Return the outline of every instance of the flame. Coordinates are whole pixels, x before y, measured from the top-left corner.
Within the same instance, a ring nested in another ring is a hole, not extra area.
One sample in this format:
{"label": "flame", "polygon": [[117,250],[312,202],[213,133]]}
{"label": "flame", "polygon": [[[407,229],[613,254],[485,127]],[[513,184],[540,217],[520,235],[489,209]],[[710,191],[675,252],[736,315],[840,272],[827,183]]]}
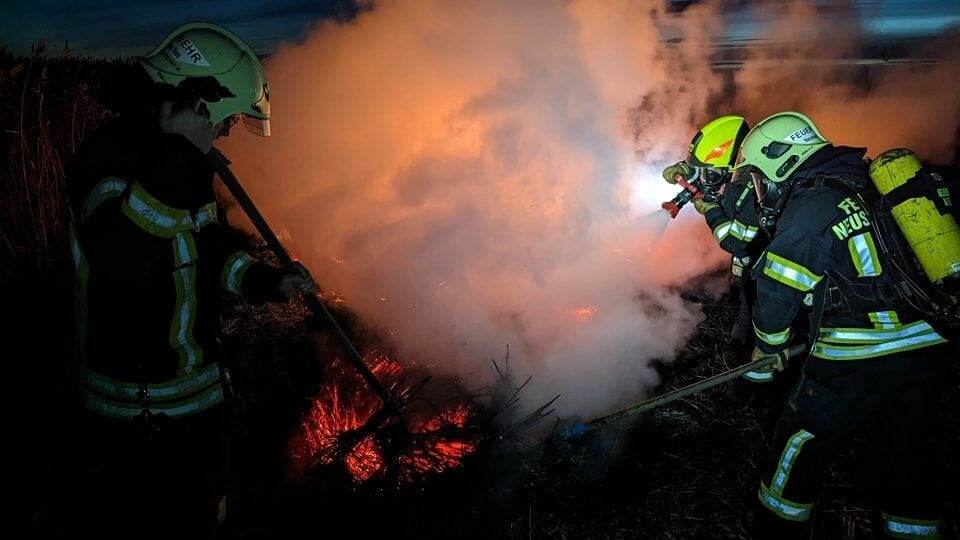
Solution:
{"label": "flame", "polygon": [[430,473],[440,473],[446,470],[458,467],[466,456],[474,452],[477,446],[475,441],[447,439],[442,437],[442,432],[447,428],[464,428],[469,417],[470,409],[462,404],[445,411],[414,428],[415,433],[427,436],[421,445],[408,454],[401,458],[401,464],[405,466],[405,470],[401,474],[405,480],[412,481],[417,474],[422,475]]}
{"label": "flame", "polygon": [[[368,399],[360,393],[351,391],[337,384],[327,384],[314,399],[308,413],[302,422],[302,451],[296,453],[296,457],[304,458],[309,461],[315,458],[319,464],[328,465],[334,461],[338,442],[345,433],[362,427],[377,410],[380,402]],[[351,449],[345,458],[345,464],[352,477],[361,482],[370,478],[382,469],[383,465],[376,442],[371,435],[367,435]]]}
{"label": "flame", "polygon": [[[355,483],[361,484],[387,473],[388,455],[395,457],[398,477],[402,482],[412,482],[421,477],[459,467],[465,457],[477,450],[477,438],[463,435],[472,409],[466,404],[458,404],[411,422],[407,427],[414,441],[406,448],[386,448],[375,432],[366,434],[350,448],[350,433],[363,427],[383,405],[356,372],[337,361],[337,370],[331,370],[330,380],[312,400],[310,408],[301,421],[299,432],[292,440],[291,458],[296,476],[301,476],[317,465],[333,465],[341,456],[343,464]],[[383,354],[367,354],[364,360],[376,377],[388,387],[397,388],[406,371],[404,366]]]}
{"label": "flame", "polygon": [[380,450],[374,440],[372,435],[368,435],[359,443],[355,446],[353,450],[346,458],[346,465],[352,477],[358,482],[365,482],[382,470],[384,465]]}

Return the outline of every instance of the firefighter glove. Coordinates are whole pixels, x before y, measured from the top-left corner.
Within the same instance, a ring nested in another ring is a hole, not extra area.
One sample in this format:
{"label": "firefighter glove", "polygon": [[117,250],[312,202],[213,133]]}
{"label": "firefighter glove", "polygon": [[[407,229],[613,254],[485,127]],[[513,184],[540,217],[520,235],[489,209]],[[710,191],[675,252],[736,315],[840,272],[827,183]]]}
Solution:
{"label": "firefighter glove", "polygon": [[694,199],[693,203],[696,210],[698,212],[702,215],[705,215],[710,209],[715,208],[719,206],[716,202],[708,201],[702,197],[698,199]]}
{"label": "firefighter glove", "polygon": [[677,182],[676,176],[678,175],[688,182],[692,179],[696,177],[697,172],[696,168],[691,166],[684,161],[680,161],[667,167],[663,170],[662,175],[665,181],[671,184],[676,184]]}
{"label": "firefighter glove", "polygon": [[315,294],[318,288],[312,277],[304,266],[300,262],[295,262],[294,265],[298,273],[289,273],[282,276],[277,287],[281,295],[286,298],[291,298],[295,296],[299,293],[308,294]]}
{"label": "firefighter glove", "polygon": [[752,382],[763,383],[771,382],[775,372],[783,371],[787,367],[789,354],[786,350],[773,353],[768,353],[764,352],[758,348],[755,348],[751,357],[751,362],[756,362],[764,360],[775,359],[774,363],[745,373],[742,377],[747,380]]}

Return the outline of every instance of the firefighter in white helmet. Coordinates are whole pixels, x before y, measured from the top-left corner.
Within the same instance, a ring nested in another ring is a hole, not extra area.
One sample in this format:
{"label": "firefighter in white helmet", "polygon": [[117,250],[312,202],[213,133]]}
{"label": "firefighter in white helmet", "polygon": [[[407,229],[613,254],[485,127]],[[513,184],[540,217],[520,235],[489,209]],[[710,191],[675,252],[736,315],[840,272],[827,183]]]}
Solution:
{"label": "firefighter in white helmet", "polygon": [[806,531],[826,470],[840,447],[863,432],[873,491],[883,516],[883,531],[893,538],[939,538],[938,483],[943,477],[936,454],[938,401],[950,346],[925,317],[896,294],[898,282],[881,248],[892,240],[877,225],[868,194],[868,164],[864,159],[865,149],[833,146],[806,115],[789,111],[772,115],[758,123],[743,140],[733,173],[753,184],[761,210],[761,225],[772,239],[752,271],[757,282],[757,300],[752,314],[758,344],[752,358],[776,360],[775,368],[784,368],[794,320],[808,293],[813,293],[812,348],[774,433],[767,467],[761,477],[753,523],[758,538],[809,537]]}
{"label": "firefighter in white helmet", "polygon": [[212,538],[223,515],[228,434],[224,416],[229,380],[219,348],[221,290],[241,294],[251,301],[282,301],[301,292],[314,293],[316,286],[306,274],[288,274],[230,246],[225,216],[215,199],[212,170],[206,159],[217,137],[226,136],[237,121],[258,135],[269,135],[269,86],[259,58],[237,35],[214,23],[194,22],[177,27],[138,63],[146,75],[140,107],[105,125],[81,144],[70,163],[67,178],[72,219],[71,240],[76,279],[79,416],[77,424],[81,434],[70,443],[82,462],[75,468],[77,496],[66,503],[75,511],[72,524],[93,537],[174,538]]}

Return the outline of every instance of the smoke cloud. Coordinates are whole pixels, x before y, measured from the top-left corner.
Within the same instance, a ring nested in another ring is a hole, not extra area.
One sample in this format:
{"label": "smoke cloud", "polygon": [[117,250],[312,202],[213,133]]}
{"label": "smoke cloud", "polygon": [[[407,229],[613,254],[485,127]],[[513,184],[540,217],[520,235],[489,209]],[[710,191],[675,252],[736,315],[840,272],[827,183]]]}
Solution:
{"label": "smoke cloud", "polygon": [[[960,103],[949,81],[958,81],[958,55],[919,71],[888,70],[865,86],[837,77],[837,69],[796,61],[811,56],[801,37],[785,36],[801,44],[744,48],[741,70],[712,70],[711,44],[725,30],[717,6],[696,4],[681,14],[665,13],[660,3],[568,1],[492,2],[412,0],[379,2],[351,22],[320,24],[300,46],[284,45],[265,63],[271,83],[273,137],[233,136],[223,146],[255,201],[327,292],[335,291],[367,326],[386,336],[402,361],[462,375],[468,384],[481,385],[491,359],[502,360],[509,346],[511,365],[520,376],[534,375],[524,397],[534,406],[560,393],[559,413],[591,416],[636,399],[658,382],[650,360],[671,360],[702,319],[698,307],[683,300],[676,290],[705,272],[723,267],[728,261],[692,207],[671,223],[658,206],[677,192],[659,178],[661,168],[682,158],[697,126],[721,114],[741,113],[754,122],[775,110],[795,108],[810,114],[828,137],[877,151],[889,146],[912,146],[938,159],[949,153]],[[794,7],[775,28],[810,28],[816,14]],[[852,35],[835,46],[846,51],[858,41]]]}

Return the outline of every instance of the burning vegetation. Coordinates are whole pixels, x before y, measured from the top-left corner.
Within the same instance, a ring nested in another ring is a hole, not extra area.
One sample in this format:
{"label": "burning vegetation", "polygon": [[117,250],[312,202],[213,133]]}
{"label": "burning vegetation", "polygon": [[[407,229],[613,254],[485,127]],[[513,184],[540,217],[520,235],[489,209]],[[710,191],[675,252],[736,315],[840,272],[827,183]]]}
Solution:
{"label": "burning vegetation", "polygon": [[[418,405],[411,403],[394,411],[380,411],[386,406],[367,386],[351,367],[338,359],[329,367],[327,380],[311,403],[290,443],[291,472],[294,478],[322,473],[325,468],[344,467],[356,484],[372,482],[382,485],[395,485],[414,482],[426,475],[439,473],[461,466],[464,458],[475,451],[482,435],[475,424],[470,423],[471,415],[476,413],[476,406],[468,401],[439,405],[425,399]],[[414,394],[420,385],[407,386],[404,382],[407,369],[383,353],[366,354],[365,362],[382,383],[395,394],[417,399]]]}

